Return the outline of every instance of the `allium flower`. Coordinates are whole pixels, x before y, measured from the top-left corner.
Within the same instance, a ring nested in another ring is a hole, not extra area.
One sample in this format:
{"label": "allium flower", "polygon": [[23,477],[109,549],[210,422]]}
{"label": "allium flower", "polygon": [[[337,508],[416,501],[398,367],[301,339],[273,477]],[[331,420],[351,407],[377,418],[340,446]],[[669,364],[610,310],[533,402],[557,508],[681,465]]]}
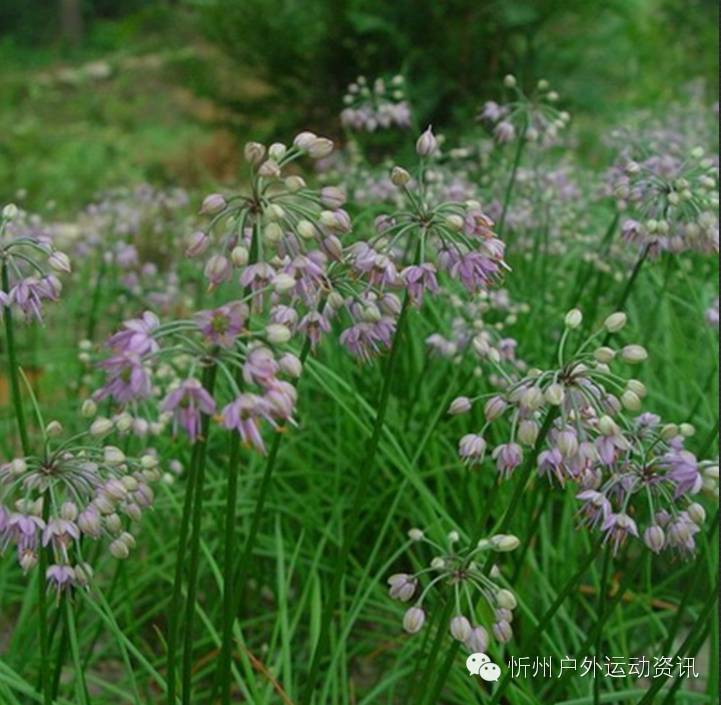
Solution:
{"label": "allium flower", "polygon": [[[454,599],[455,612],[448,625],[452,638],[463,643],[470,653],[486,650],[490,638],[487,629],[478,624],[480,613],[476,608],[479,596],[488,604],[495,620],[491,626],[491,631],[498,642],[505,643],[513,636],[510,623],[513,619],[513,611],[516,607],[516,599],[511,591],[497,585],[497,569],[490,571],[494,578],[487,576],[487,568],[491,562],[490,556],[481,566],[481,559],[490,552],[506,552],[517,547],[519,543],[516,537],[508,535],[498,535],[479,541],[477,545],[461,550],[457,547],[460,538],[457,532],[451,532],[446,538],[445,545],[441,545],[428,538],[425,533],[413,528],[409,533],[410,542],[428,545],[434,554],[427,567],[414,574],[398,573],[388,577],[390,598],[406,603],[413,600],[412,606],[406,610],[403,619],[403,629],[410,634],[415,634],[423,628],[426,620],[426,611],[424,607],[434,589],[445,589],[449,594],[448,599]],[[421,588],[421,580],[430,577],[425,587]]]}
{"label": "allium flower", "polygon": [[229,349],[243,329],[248,316],[248,306],[242,302],[233,302],[213,310],[198,312],[195,316],[195,320],[201,332],[209,343]]}
{"label": "allium flower", "polygon": [[184,381],[175,389],[170,392],[162,403],[162,410],[173,414],[175,429],[180,424],[193,442],[198,438],[201,426],[201,414],[210,415],[214,413],[216,407],[215,402],[197,379],[191,378]]}
{"label": "allium flower", "polygon": [[71,270],[70,259],[66,254],[56,249],[52,243],[52,236],[44,231],[42,224],[35,218],[20,210],[12,204],[7,204],[0,213],[0,258],[7,283],[7,291],[0,282],[0,306],[17,309],[27,319],[42,320],[43,301],[58,301],[62,288],[61,282],[53,273],[68,274]]}
{"label": "allium flower", "polygon": [[[474,337],[471,348],[507,381],[502,393],[483,394],[477,397],[464,396],[464,410],[481,398],[486,399],[484,407],[486,422],[479,431],[462,436],[458,454],[464,462],[484,462],[486,446],[483,440],[491,423],[498,424],[505,416],[510,422],[510,437],[490,452],[500,474],[506,476],[523,462],[523,446],[538,447],[537,473],[559,483],[573,482],[578,485],[579,519],[582,524],[605,533],[615,551],[629,537],[640,538],[654,553],[671,546],[688,553],[693,545],[693,534],[683,522],[702,523],[704,512],[691,512],[692,497],[704,489],[714,492],[714,478],[705,479],[713,464],[700,461],[683,447],[684,437],[694,431],[688,424],[662,424],[659,416],[646,412],[632,418],[627,412],[637,413],[647,390],[639,380],[626,380],[609,367],[615,358],[629,364],[646,358],[646,351],[638,345],[627,345],[619,350],[606,346],[596,347],[598,338],[622,329],[626,319],[619,312],[608,317],[599,331],[579,342],[575,352],[569,354],[568,345],[582,318],[579,310],[565,316],[565,329],[559,345],[559,367],[514,379],[509,372],[516,372],[484,338]],[[677,523],[684,539],[672,543],[660,517],[661,513]],[[662,527],[665,539],[656,528],[648,532],[649,527]],[[542,437],[540,428],[545,421],[547,431]]]}
{"label": "allium flower", "polygon": [[411,123],[411,110],[404,93],[404,76],[396,75],[388,82],[381,78],[376,79],[370,86],[365,77],[359,76],[348,88],[343,100],[345,106],[340,116],[342,125],[351,130],[371,132],[394,127],[409,128]]}
{"label": "allium flower", "polygon": [[36,566],[41,547],[45,547],[51,552],[52,562],[45,573],[48,586],[59,593],[68,589],[86,587],[92,570],[82,559],[81,540],[106,540],[110,548],[118,539],[134,544],[132,533],[144,510],[152,504],[154,496],[149,484],[160,479],[159,462],[151,451],[138,458],[127,456],[116,448],[99,445],[93,435],[87,432],[66,440],[47,436],[42,455],[15,459],[0,466],[0,552],[12,547],[16,549],[20,566],[26,573]]}
{"label": "allium flower", "polygon": [[494,101],[487,101],[476,118],[491,129],[496,140],[500,143],[506,143],[514,141],[518,138],[545,146],[549,146],[557,142],[559,131],[567,126],[571,116],[566,112],[558,110],[555,106],[558,101],[558,94],[550,88],[546,80],[539,80],[534,91],[529,94],[523,92],[514,77],[508,77],[504,84],[513,96],[509,102],[501,105]]}
{"label": "allium flower", "polygon": [[622,225],[622,234],[625,240],[655,255],[662,251],[678,252],[686,250],[695,250],[708,253],[719,253],[718,204],[718,169],[709,158],[704,158],[703,150],[695,148],[683,156],[661,152],[648,154],[646,150],[636,150],[632,147],[626,147],[618,161],[608,174],[609,190],[616,199],[618,208],[628,214]]}

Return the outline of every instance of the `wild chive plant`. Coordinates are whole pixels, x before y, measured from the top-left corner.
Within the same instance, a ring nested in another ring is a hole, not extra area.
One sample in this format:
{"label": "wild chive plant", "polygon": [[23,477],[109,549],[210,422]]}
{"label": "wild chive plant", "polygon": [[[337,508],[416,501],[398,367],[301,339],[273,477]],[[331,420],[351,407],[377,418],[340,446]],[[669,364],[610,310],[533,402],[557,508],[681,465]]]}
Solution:
{"label": "wild chive plant", "polygon": [[[499,534],[486,539],[479,540],[476,545],[465,549],[459,548],[460,536],[455,531],[448,534],[443,545],[436,543],[419,529],[413,529],[408,532],[412,543],[426,543],[435,554],[429,564],[415,573],[395,573],[388,578],[389,594],[391,598],[411,604],[403,616],[403,629],[411,635],[422,630],[428,617],[424,605],[434,591],[449,591],[454,608],[448,626],[452,637],[465,645],[469,652],[485,652],[489,645],[489,631],[499,643],[507,643],[512,637],[513,610],[518,606],[512,591],[497,584],[500,573],[495,565],[488,576],[483,571],[484,553],[493,552],[501,553],[512,551],[520,545],[516,536]],[[476,615],[481,612],[476,603],[477,599],[482,599],[492,611],[493,622],[482,627]]]}
{"label": "wild chive plant", "polygon": [[341,124],[351,130],[373,132],[394,127],[407,128],[411,127],[411,109],[405,95],[403,75],[395,75],[388,81],[378,77],[370,85],[364,76],[360,76],[348,86],[347,92],[343,99],[344,107],[340,115]]}

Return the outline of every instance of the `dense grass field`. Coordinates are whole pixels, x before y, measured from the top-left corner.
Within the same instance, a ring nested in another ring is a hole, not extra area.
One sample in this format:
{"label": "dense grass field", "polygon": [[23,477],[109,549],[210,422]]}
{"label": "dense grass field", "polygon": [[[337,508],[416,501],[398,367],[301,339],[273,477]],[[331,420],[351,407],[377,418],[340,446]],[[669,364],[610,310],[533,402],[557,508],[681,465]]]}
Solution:
{"label": "dense grass field", "polygon": [[[595,131],[593,157],[580,148],[574,117],[548,81],[499,77],[494,103],[479,100],[477,120],[447,132],[421,123],[404,77],[362,78],[349,86],[331,141],[310,123],[272,144],[221,138],[182,116],[203,108],[185,94],[172,93],[179,112],[158,122],[152,84],[136,104],[139,74],[159,82],[191,58],[172,47],[153,64],[115,57],[112,78],[85,61],[81,78],[49,72],[39,88],[43,109],[92,126],[69,135],[36,110],[20,69],[4,83],[16,87],[16,113],[2,115],[18,156],[0,162],[13,191],[0,216],[0,351],[0,704],[212,704],[359,705],[503,703],[514,705],[685,704],[717,702],[719,689],[718,336],[718,110],[692,85],[682,99],[604,125],[582,116],[584,132]],[[146,108],[152,118],[128,140],[115,117],[142,125]],[[180,136],[191,144],[189,162],[173,156]]]}

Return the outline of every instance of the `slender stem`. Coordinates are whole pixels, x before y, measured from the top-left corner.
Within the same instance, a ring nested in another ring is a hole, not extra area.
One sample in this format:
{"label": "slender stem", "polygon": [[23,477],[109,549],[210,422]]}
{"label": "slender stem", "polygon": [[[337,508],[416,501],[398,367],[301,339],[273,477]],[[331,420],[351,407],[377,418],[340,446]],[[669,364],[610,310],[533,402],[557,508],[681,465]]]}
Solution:
{"label": "slender stem", "polygon": [[[203,414],[201,426],[201,438],[197,441],[198,449],[193,503],[188,580],[184,620],[184,643],[182,665],[182,681],[181,702],[185,705],[191,705],[193,634],[193,625],[197,590],[200,540],[202,517],[203,491],[204,487],[207,444],[210,425],[210,416]],[[211,363],[205,368],[202,381],[205,389],[212,395],[217,369],[215,363]]]}
{"label": "slender stem", "polygon": [[227,496],[226,505],[225,526],[223,604],[223,617],[222,640],[219,664],[219,673],[221,688],[221,705],[230,705],[230,681],[233,627],[235,614],[234,607],[234,576],[233,565],[234,545],[233,536],[235,527],[240,453],[240,435],[235,431],[231,431],[230,444],[230,456],[228,464]]}
{"label": "slender stem", "polygon": [[82,705],[88,705],[89,701],[87,686],[81,661],[76,629],[73,611],[73,607],[70,600],[66,598],[65,602],[66,628],[69,637],[71,656],[75,673],[74,677],[76,680],[76,690],[80,696],[80,701]]}
{"label": "slender stem", "polygon": [[[599,662],[603,638],[603,627],[606,617],[605,611],[607,586],[611,561],[611,544],[609,541],[605,546],[598,596],[595,650],[594,650],[596,661]],[[593,701],[594,705],[599,705],[600,701],[600,692],[601,680],[594,672],[593,689]]]}
{"label": "slender stem", "polygon": [[[3,312],[7,345],[8,367],[8,373],[11,391],[11,397],[23,453],[26,457],[30,455],[30,447],[22,401],[18,371],[12,310],[10,306],[6,305]],[[2,265],[2,288],[5,292],[9,292],[9,277],[7,263],[4,259]]]}
{"label": "slender stem", "polygon": [[167,705],[175,705],[176,699],[176,677],[178,630],[181,601],[183,568],[185,563],[185,557],[196,478],[196,468],[199,449],[199,445],[195,444],[192,451],[188,474],[175,563],[175,571],[172,594],[169,608],[168,621],[166,672],[167,690]]}
{"label": "slender stem", "polygon": [[527,127],[525,124],[519,135],[518,142],[515,154],[510,177],[505,192],[502,211],[497,230],[499,237],[503,236],[507,212],[509,207],[518,169],[525,144],[525,138]]}
{"label": "slender stem", "polygon": [[[48,564],[47,551],[42,545],[38,551],[39,556],[37,581],[38,587],[38,621],[41,657],[40,674],[41,691],[43,695],[43,704],[48,705],[52,704],[52,685],[49,672],[49,649],[46,582],[46,573]],[[43,496],[43,521],[47,525],[50,509],[50,499],[49,490],[46,490]]]}
{"label": "slender stem", "polygon": [[357,526],[375,467],[375,460],[384,424],[392,381],[401,340],[406,322],[410,299],[406,291],[393,339],[386,367],[375,420],[367,450],[364,472],[362,472],[351,503],[350,515],[343,528],[343,539],[340,551],[335,562],[332,582],[327,601],[324,606],[320,632],[303,693],[299,702],[303,705],[309,705],[316,685],[321,662],[328,647],[332,617],[340,598],[341,584],[352,545],[355,538]]}

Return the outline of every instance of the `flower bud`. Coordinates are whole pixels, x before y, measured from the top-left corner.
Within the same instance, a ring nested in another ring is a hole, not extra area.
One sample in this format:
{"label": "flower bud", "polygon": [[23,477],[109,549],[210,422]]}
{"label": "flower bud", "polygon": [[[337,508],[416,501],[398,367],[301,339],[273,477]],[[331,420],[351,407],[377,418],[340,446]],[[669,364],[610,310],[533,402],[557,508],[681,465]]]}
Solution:
{"label": "flower bud", "polygon": [[599,363],[603,364],[607,364],[613,361],[615,356],[615,352],[612,348],[605,346],[597,348],[594,352],[594,357]]}
{"label": "flower bud", "polygon": [[503,82],[505,86],[509,88],[513,88],[516,87],[517,83],[516,77],[511,74],[509,74],[504,77]]}
{"label": "flower bud", "polygon": [[303,219],[299,221],[296,229],[301,238],[306,239],[311,239],[315,237],[316,233],[316,228],[313,223],[307,220]]}
{"label": "flower bud", "polygon": [[449,406],[448,413],[452,415],[457,415],[465,413],[469,411],[472,407],[471,402],[469,398],[464,396],[460,396],[453,400]]}
{"label": "flower bud", "polygon": [[410,607],[405,613],[403,619],[403,629],[410,634],[415,634],[423,627],[425,620],[425,613],[420,607]]}
{"label": "flower bud", "polygon": [[275,275],[272,280],[273,287],[276,292],[281,293],[291,290],[295,285],[295,278],[288,274],[282,272]]}
{"label": "flower bud", "polygon": [[276,178],[280,177],[281,173],[281,169],[277,162],[271,159],[268,159],[261,164],[258,168],[258,175],[262,177],[269,178]]}
{"label": "flower bud", "polygon": [[104,524],[107,531],[111,533],[116,535],[120,533],[122,529],[122,521],[120,517],[117,513],[113,513],[108,515],[104,519]]}
{"label": "flower bud", "polygon": [[530,447],[534,445],[539,435],[539,425],[533,420],[529,419],[525,419],[520,422],[518,429],[518,440],[525,445]]}
{"label": "flower bud", "polygon": [[11,472],[15,475],[21,475],[25,473],[27,469],[27,464],[24,458],[16,458],[11,461],[10,466]]}
{"label": "flower bud", "polygon": [[300,149],[306,151],[310,146],[318,137],[312,132],[308,131],[303,131],[296,135],[293,141],[293,144]]}
{"label": "flower bud", "polygon": [[495,599],[496,603],[499,607],[511,610],[515,609],[517,605],[516,599],[512,592],[506,589],[501,589],[495,594]]}
{"label": "flower bud", "polygon": [[424,536],[423,531],[417,528],[413,528],[408,531],[408,537],[413,541],[419,541],[423,540]]}
{"label": "flower bud", "polygon": [[204,271],[204,275],[209,281],[212,287],[216,286],[229,278],[231,273],[231,265],[227,258],[222,255],[213,255],[207,262]]}
{"label": "flower bud", "polygon": [[188,237],[187,246],[185,252],[186,256],[191,258],[199,255],[205,252],[210,244],[211,241],[209,236],[205,233],[201,231],[196,231]]}
{"label": "flower bud", "polygon": [[624,361],[631,364],[639,363],[645,361],[648,356],[646,350],[641,346],[632,344],[624,347],[621,351],[621,356]]}
{"label": "flower bud", "polygon": [[278,361],[281,370],[290,377],[296,378],[300,377],[302,370],[302,363],[299,358],[291,353],[285,353]]}
{"label": "flower bud", "polygon": [[598,425],[600,430],[603,435],[608,436],[613,436],[618,434],[619,430],[618,426],[615,422],[611,417],[607,415],[603,415],[599,420]]}
{"label": "flower bud", "polygon": [[505,621],[499,621],[493,625],[492,629],[495,639],[501,643],[506,643],[512,639],[513,633],[511,625]]}
{"label": "flower bud", "polygon": [[469,636],[464,643],[467,649],[472,653],[485,652],[488,646],[488,635],[485,629],[481,626],[476,626],[471,631]]}
{"label": "flower bud", "polygon": [[543,394],[538,386],[532,386],[524,391],[519,401],[521,406],[525,409],[530,411],[534,411],[541,407],[543,403]]}
{"label": "flower bud", "polygon": [[109,548],[111,555],[117,559],[122,560],[126,559],[129,555],[130,551],[129,547],[127,546],[125,542],[118,538],[110,543]]}
{"label": "flower bud", "polygon": [[484,406],[484,413],[486,420],[491,421],[497,418],[503,414],[507,406],[506,400],[499,396],[494,396],[489,399]]}
{"label": "flower bud", "polygon": [[302,177],[295,175],[290,175],[284,179],[284,184],[288,190],[294,193],[306,187],[306,182]]}
{"label": "flower bud", "polygon": [[702,505],[695,502],[688,505],[687,512],[691,520],[695,525],[700,525],[704,523],[706,518],[706,513]]}
{"label": "flower bud", "polygon": [[451,214],[446,217],[445,222],[448,227],[452,230],[456,231],[460,231],[464,225],[464,221],[463,217],[457,214]]}
{"label": "flower bud", "polygon": [[463,642],[470,636],[472,629],[470,622],[465,616],[457,615],[452,618],[450,622],[450,630],[452,637],[458,641]]}
{"label": "flower bud", "polygon": [[268,341],[274,344],[280,344],[287,343],[291,338],[291,331],[286,326],[279,324],[270,324],[266,326],[265,331]]}
{"label": "flower bud", "polygon": [[559,383],[551,383],[546,389],[544,393],[545,400],[550,404],[557,406],[561,405],[565,398],[565,391],[563,385]]}
{"label": "flower bud", "polygon": [[119,432],[124,433],[128,432],[132,428],[133,422],[133,418],[128,412],[124,412],[115,417],[114,422],[116,428]]}
{"label": "flower bud", "polygon": [[644,398],[647,392],[646,387],[643,383],[638,380],[634,379],[630,379],[627,383],[627,388],[632,391],[640,398]]}
{"label": "flower bud", "polygon": [[255,166],[261,162],[265,155],[265,146],[257,142],[247,142],[244,147],[244,158],[250,163]]}
{"label": "flower bud", "polygon": [[246,247],[239,245],[232,249],[230,256],[231,261],[234,266],[239,268],[246,266],[249,260],[249,253]]}
{"label": "flower bud", "polygon": [[607,317],[604,322],[604,326],[608,332],[615,333],[621,330],[627,324],[627,317],[625,313],[621,312],[615,312]]}
{"label": "flower bud", "polygon": [[627,410],[632,411],[639,411],[641,407],[641,400],[637,394],[628,388],[627,390],[622,393],[621,397],[621,401],[623,405]]}
{"label": "flower bud", "polygon": [[670,423],[663,426],[660,432],[661,437],[663,440],[668,441],[674,438],[679,435],[679,426],[673,423]]}
{"label": "flower bud", "polygon": [[104,462],[109,465],[119,465],[125,462],[126,457],[122,450],[114,446],[105,446],[103,450],[104,458]]}
{"label": "flower bud", "polygon": [[4,206],[2,210],[2,217],[9,221],[16,217],[19,211],[16,205],[12,203],[9,203]]}
{"label": "flower bud", "polygon": [[690,437],[695,435],[696,429],[692,424],[688,423],[681,423],[679,426],[679,430],[682,436],[686,437]]}
{"label": "flower bud", "polygon": [[74,502],[70,501],[66,501],[62,503],[60,510],[60,514],[63,520],[74,522],[78,516],[78,510],[77,506]]}
{"label": "flower bud", "polygon": [[90,434],[93,436],[98,437],[106,435],[114,429],[114,423],[105,417],[99,417],[90,425]]}
{"label": "flower bud", "polygon": [[665,535],[663,529],[657,525],[652,525],[645,530],[643,536],[643,541],[648,548],[655,553],[659,553],[663,548],[665,541]]}
{"label": "flower bud", "polygon": [[578,308],[574,308],[567,312],[564,321],[566,327],[572,329],[576,329],[581,325],[583,318],[583,314]]}
{"label": "flower bud", "polygon": [[284,144],[280,143],[274,143],[269,146],[268,154],[271,159],[277,162],[281,161],[287,152],[287,148]]}
{"label": "flower bud", "polygon": [[520,544],[520,540],[515,535],[503,534],[498,534],[490,538],[491,547],[498,552],[510,552],[516,549]]}
{"label": "flower bud", "polygon": [[332,153],[334,146],[332,141],[326,138],[316,137],[310,144],[307,150],[310,157],[314,159],[318,159],[326,157]]}
{"label": "flower bud", "polygon": [[91,418],[95,416],[97,412],[97,405],[94,400],[90,399],[85,399],[81,407],[81,415],[85,418]]}
{"label": "flower bud", "polygon": [[62,273],[71,273],[71,266],[69,257],[64,253],[59,251],[55,251],[48,257],[48,266],[55,271]]}
{"label": "flower bud", "polygon": [[426,130],[421,134],[416,143],[416,151],[419,156],[424,157],[432,155],[437,150],[437,140],[432,131],[431,126],[428,126]]}
{"label": "flower bud", "polygon": [[391,171],[390,178],[391,181],[395,186],[400,187],[404,186],[410,181],[411,177],[409,172],[403,168],[399,166],[394,166]]}
{"label": "flower bud", "polygon": [[279,221],[284,219],[286,214],[282,206],[275,204],[270,204],[265,210],[264,215],[268,221]]}
{"label": "flower bud", "polygon": [[47,436],[52,438],[60,436],[63,432],[63,426],[56,419],[47,424],[45,431]]}
{"label": "flower bud", "polygon": [[282,240],[284,235],[282,227],[277,222],[270,222],[263,228],[263,236],[265,241],[272,244],[276,244]]}
{"label": "flower bud", "polygon": [[201,205],[200,213],[206,215],[214,215],[223,211],[227,205],[225,198],[221,194],[215,193],[206,196]]}
{"label": "flower bud", "polygon": [[346,201],[346,194],[340,188],[332,186],[325,186],[320,191],[320,201],[323,206],[332,210],[335,210],[342,207]]}

